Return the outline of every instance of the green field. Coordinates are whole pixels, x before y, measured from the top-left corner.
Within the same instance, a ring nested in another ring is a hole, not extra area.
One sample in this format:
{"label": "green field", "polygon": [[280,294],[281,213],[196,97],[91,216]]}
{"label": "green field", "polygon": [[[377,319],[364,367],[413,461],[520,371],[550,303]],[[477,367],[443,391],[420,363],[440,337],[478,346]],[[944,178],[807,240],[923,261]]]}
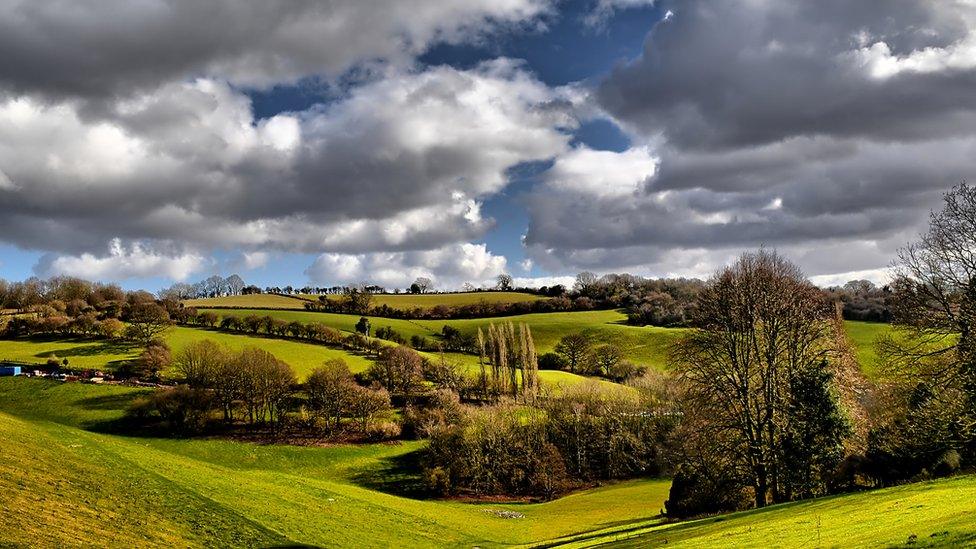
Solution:
{"label": "green field", "polygon": [[651,521],[645,526],[633,524],[586,536],[568,547],[586,547],[610,543],[620,547],[683,547],[696,548],[719,547],[887,547],[918,546],[959,547],[976,546],[976,476],[965,476],[855,494],[834,496],[681,523],[663,524],[659,521]]}
{"label": "green field", "polygon": [[[666,369],[668,348],[685,332],[680,329],[629,326],[622,323],[624,314],[614,311],[592,311],[586,312],[533,314],[493,319],[438,321],[416,321],[372,318],[373,327],[391,326],[407,338],[414,334],[432,337],[447,323],[464,331],[473,331],[492,322],[525,322],[531,326],[538,350],[542,353],[550,351],[562,335],[582,330],[593,335],[597,341],[611,341],[623,346],[628,359],[660,369]],[[303,377],[325,361],[334,358],[343,358],[354,372],[365,371],[371,360],[361,355],[334,348],[291,340],[229,333],[198,328],[174,327],[167,331],[164,337],[175,353],[194,340],[211,339],[232,349],[252,345],[267,350],[289,364]],[[67,358],[71,368],[114,369],[119,362],[135,358],[139,351],[130,345],[108,341],[43,337],[30,339],[0,340],[0,358],[42,364],[48,357]],[[876,375],[876,338],[890,331],[888,325],[862,322],[846,322],[848,332],[856,346],[859,360],[865,372],[870,376]],[[291,321],[321,322],[347,332],[352,332],[359,316],[299,311],[219,310],[222,315],[268,314]],[[569,386],[583,382],[586,378],[565,372],[542,371],[539,378],[547,384]],[[461,363],[472,373],[477,371],[477,357],[450,353],[448,357]],[[431,353],[424,353],[430,358],[437,358]],[[601,381],[602,385],[611,386],[610,382]]]}
{"label": "green field", "polygon": [[[542,504],[476,504],[410,499],[382,486],[404,476],[396,465],[420,447],[420,443],[386,444],[316,448],[249,444],[228,441],[134,438],[102,433],[137,390],[111,386],[97,386],[8,378],[0,380],[0,502],[8,512],[0,515],[0,544],[145,546],[149,545],[264,546],[304,544],[327,546],[493,546],[534,543],[627,521],[656,520],[669,487],[667,480],[640,480],[610,485]],[[524,518],[501,518],[496,512],[505,510],[523,513]]]}
{"label": "green field", "polygon": [[[438,305],[455,306],[478,304],[482,302],[493,303],[512,303],[536,301],[545,298],[537,295],[518,292],[481,292],[430,294],[375,294],[370,305],[377,306],[386,305],[394,309],[405,310],[433,308]],[[201,308],[209,307],[289,309],[304,310],[304,301],[319,302],[319,295],[297,294],[293,297],[274,294],[252,294],[211,298],[192,299],[183,301],[186,305]],[[340,295],[326,295],[331,300],[340,300]]]}
{"label": "green field", "polygon": [[864,373],[870,377],[876,376],[878,370],[877,342],[880,337],[890,334],[892,330],[890,325],[881,323],[846,321],[845,325],[848,334],[856,349],[858,361]]}
{"label": "green field", "polygon": [[[375,306],[386,305],[394,309],[403,310],[411,310],[417,308],[425,309],[434,307],[438,305],[454,306],[473,305],[483,302],[492,303],[514,303],[535,301],[545,298],[537,295],[519,292],[493,291],[487,292],[448,293],[438,294],[375,294],[370,305]],[[319,295],[301,295],[301,297],[315,301],[319,300]],[[340,299],[338,295],[328,295],[328,299]]]}
{"label": "green field", "polygon": [[253,308],[288,309],[304,310],[305,300],[297,297],[291,297],[274,294],[252,294],[248,295],[227,296],[215,298],[205,298],[184,300],[183,302],[186,306],[203,308],[212,307]]}
{"label": "green field", "polygon": [[[301,378],[326,361],[333,358],[343,358],[354,372],[364,371],[370,365],[370,360],[360,355],[325,346],[278,338],[258,337],[187,327],[172,327],[162,335],[175,354],[194,341],[209,339],[235,350],[248,346],[261,347],[292,366]],[[49,357],[68,358],[70,368],[113,370],[119,362],[136,358],[141,350],[128,344],[102,340],[73,339],[43,338],[0,340],[0,359],[42,363]]]}
{"label": "green field", "polygon": [[[597,342],[612,342],[623,347],[625,356],[630,360],[659,369],[667,369],[669,348],[685,333],[684,329],[630,326],[626,324],[626,315],[619,311],[604,310],[599,311],[540,313],[495,318],[450,320],[407,320],[370,317],[372,329],[389,326],[408,339],[414,335],[432,337],[439,333],[444,325],[451,325],[466,333],[472,333],[479,328],[486,329],[489,324],[506,322],[525,323],[531,327],[536,346],[540,353],[550,352],[561,337],[574,332],[591,333]],[[875,372],[877,359],[875,347],[876,338],[892,330],[888,324],[848,321],[844,323],[856,347],[859,361],[870,376]],[[214,310],[217,314],[244,316],[252,314],[267,314],[290,321],[319,322],[347,332],[352,332],[360,317],[356,315],[300,311]]]}
{"label": "green field", "polygon": [[[541,313],[482,319],[442,320],[407,320],[370,317],[372,329],[389,326],[408,339],[414,335],[431,337],[439,333],[444,325],[451,325],[466,333],[474,333],[479,327],[485,330],[490,323],[500,324],[508,322],[529,324],[532,331],[537,350],[541,353],[551,351],[560,338],[568,333],[583,332],[591,333],[598,342],[613,342],[624,347],[626,357],[636,362],[661,369],[666,368],[668,347],[683,334],[684,330],[679,329],[631,326],[626,324],[626,315],[619,311],[598,311]],[[215,310],[216,314],[244,316],[253,314],[262,315],[266,314],[289,321],[319,322],[344,331],[352,332],[360,316],[354,315],[299,311]]]}
{"label": "green field", "polygon": [[[958,546],[976,543],[976,477],[965,477],[783,505],[702,520],[674,523],[664,522],[659,515],[669,486],[667,480],[640,480],[613,484],[541,504],[478,504],[409,498],[402,490],[415,480],[402,466],[423,443],[343,445],[322,448],[248,444],[233,441],[141,438],[112,434],[113,422],[139,389],[3,377],[0,382],[0,503],[6,512],[0,515],[0,545],[61,546],[276,546],[301,544],[325,546],[387,547],[528,545],[582,547],[611,543],[637,547],[798,547],[901,546],[914,534],[920,546]],[[523,518],[501,518],[499,511],[517,511]]]}

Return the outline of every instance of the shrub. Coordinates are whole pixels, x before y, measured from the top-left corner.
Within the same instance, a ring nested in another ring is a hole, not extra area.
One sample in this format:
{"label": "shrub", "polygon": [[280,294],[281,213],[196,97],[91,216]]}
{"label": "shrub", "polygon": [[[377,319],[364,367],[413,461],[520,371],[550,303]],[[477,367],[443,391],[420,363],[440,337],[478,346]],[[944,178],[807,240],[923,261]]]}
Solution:
{"label": "shrub", "polygon": [[538,366],[540,370],[565,370],[568,366],[568,362],[562,355],[552,352],[548,352],[538,357]]}
{"label": "shrub", "polygon": [[378,442],[381,441],[391,440],[400,436],[401,432],[400,426],[394,422],[390,421],[379,421],[369,425],[366,431],[366,435],[369,440]]}
{"label": "shrub", "polygon": [[672,518],[687,518],[702,515],[736,511],[747,508],[752,498],[742,487],[742,482],[727,471],[715,469],[704,471],[684,465],[674,475],[668,498],[665,502],[666,514]]}
{"label": "shrub", "polygon": [[[206,425],[213,409],[213,396],[209,391],[195,389],[185,386],[178,386],[170,389],[156,391],[149,399],[151,409],[158,413],[161,419],[177,432],[194,432],[202,430]],[[139,408],[135,412],[140,413]]]}

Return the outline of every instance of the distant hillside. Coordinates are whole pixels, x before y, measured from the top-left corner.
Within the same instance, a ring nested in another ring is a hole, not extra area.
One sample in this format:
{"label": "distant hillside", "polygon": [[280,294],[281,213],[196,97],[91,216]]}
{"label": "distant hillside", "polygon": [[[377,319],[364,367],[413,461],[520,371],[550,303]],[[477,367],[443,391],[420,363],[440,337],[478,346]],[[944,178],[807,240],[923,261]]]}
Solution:
{"label": "distant hillside", "polygon": [[228,296],[213,298],[203,298],[184,300],[183,303],[187,306],[202,308],[210,307],[221,308],[258,308],[281,309],[292,309],[303,310],[306,299],[302,298],[275,294],[251,294],[245,295]]}
{"label": "distant hillside", "polygon": [[[377,294],[373,296],[371,305],[375,307],[385,305],[395,309],[403,310],[432,308],[439,305],[454,306],[477,304],[481,302],[496,303],[515,303],[535,301],[545,298],[539,295],[517,292],[493,292],[484,292],[417,294]],[[186,305],[200,308],[213,307],[289,309],[304,309],[305,301],[319,302],[320,295],[297,294],[293,296],[273,294],[252,294],[211,298],[192,299],[183,301]],[[342,296],[336,295],[326,295],[329,300],[338,300]]]}

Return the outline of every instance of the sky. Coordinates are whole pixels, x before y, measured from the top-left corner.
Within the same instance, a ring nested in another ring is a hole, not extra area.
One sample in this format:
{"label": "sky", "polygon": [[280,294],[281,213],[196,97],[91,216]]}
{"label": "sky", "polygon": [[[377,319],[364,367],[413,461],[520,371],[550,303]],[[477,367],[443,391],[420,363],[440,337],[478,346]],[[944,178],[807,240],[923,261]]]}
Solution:
{"label": "sky", "polygon": [[882,283],[898,249],[917,236],[949,187],[972,178],[976,164],[976,3],[971,0],[729,0],[471,0],[447,3],[440,0],[269,0],[254,3],[223,0],[0,0],[0,251],[0,279],[69,275],[147,289],[234,273],[259,286],[355,284],[361,282],[404,288],[420,275],[431,278],[439,290],[489,284],[503,272],[527,286],[569,282],[578,271],[625,272],[652,277],[706,277],[746,249],[775,248],[821,285],[865,277]]}

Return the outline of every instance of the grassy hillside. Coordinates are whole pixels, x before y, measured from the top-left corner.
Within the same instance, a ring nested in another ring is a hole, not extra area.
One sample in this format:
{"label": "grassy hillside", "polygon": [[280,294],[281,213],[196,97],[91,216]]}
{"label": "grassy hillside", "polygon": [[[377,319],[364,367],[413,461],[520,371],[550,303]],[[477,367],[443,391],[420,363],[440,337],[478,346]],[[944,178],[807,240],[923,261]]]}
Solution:
{"label": "grassy hillside", "polygon": [[[408,339],[414,335],[429,337],[439,333],[444,325],[451,325],[467,333],[472,333],[480,327],[485,330],[489,324],[506,322],[525,323],[531,327],[537,348],[540,353],[551,351],[560,338],[566,334],[583,331],[593,334],[594,338],[602,342],[613,342],[624,347],[626,356],[632,360],[659,368],[665,368],[668,346],[682,335],[683,330],[662,328],[629,326],[625,324],[626,315],[618,311],[587,311],[579,312],[540,313],[488,319],[440,320],[406,320],[379,318],[370,318],[372,328],[390,326]],[[298,311],[216,310],[216,314],[245,316],[252,314],[267,314],[290,321],[320,322],[344,331],[352,332],[360,316],[352,315]]]}
{"label": "grassy hillside", "polygon": [[[472,332],[493,322],[525,322],[531,325],[539,353],[549,352],[563,335],[581,330],[593,334],[596,340],[614,342],[624,347],[626,356],[632,360],[662,369],[667,367],[667,349],[683,334],[684,330],[647,327],[634,327],[623,324],[624,314],[613,311],[592,311],[588,312],[532,314],[504,318],[444,321],[415,321],[372,318],[373,327],[391,326],[406,337],[416,334],[431,337],[447,324]],[[291,365],[302,377],[326,360],[338,357],[343,358],[354,372],[364,371],[371,362],[363,356],[333,348],[282,339],[233,334],[196,328],[174,327],[167,331],[164,337],[176,353],[192,341],[211,339],[233,349],[253,345],[267,350]],[[40,363],[50,357],[68,358],[70,366],[75,368],[114,369],[119,362],[137,357],[138,348],[114,342],[44,337],[27,340],[0,340],[0,359]],[[868,376],[876,374],[875,342],[878,337],[891,331],[888,325],[862,322],[846,322],[847,329],[857,348],[859,360]],[[351,333],[359,316],[297,311],[219,310],[222,315],[270,314],[284,319],[321,322]],[[540,375],[545,382],[569,385],[582,382],[584,378],[563,372],[544,372]],[[459,361],[474,373],[477,367],[477,357],[451,354],[451,358]]]}
{"label": "grassy hillside", "polygon": [[[0,545],[62,546],[66,545],[133,546],[266,546],[303,544],[327,546],[385,547],[530,545],[580,547],[608,544],[637,547],[660,546],[697,547],[900,546],[914,534],[918,546],[958,546],[976,543],[976,477],[965,477],[809,501],[682,523],[666,523],[658,516],[669,487],[667,480],[644,480],[614,484],[540,504],[476,504],[407,498],[395,489],[398,481],[411,481],[410,474],[400,467],[422,443],[386,444],[319,448],[258,445],[230,441],[136,438],[111,434],[110,426],[138,389],[61,383],[38,380],[2,378],[0,388],[0,503],[7,512],[0,514]],[[499,511],[521,512],[523,518],[501,518]]]}
{"label": "grassy hillside", "polygon": [[[91,431],[118,417],[133,389],[0,378],[0,435],[5,443],[0,449],[0,502],[9,513],[0,514],[0,544],[45,545],[217,546],[309,544],[327,546],[491,546],[541,543],[551,538],[610,525],[618,521],[655,520],[669,487],[666,480],[631,481],[583,492],[553,502],[538,504],[478,504],[417,500],[377,490],[377,486],[399,477],[398,463],[419,448],[419,443],[309,448],[247,444],[227,441],[131,438]],[[516,519],[499,517],[499,511],[515,511],[525,516]]]}
{"label": "grassy hillside", "polygon": [[609,543],[622,547],[757,547],[872,547],[925,546],[959,547],[976,545],[976,476],[966,476],[856,494],[835,496],[683,523],[665,524],[655,521],[645,525],[637,523],[606,530],[568,544],[575,547],[586,547]]}
{"label": "grassy hillside", "polygon": [[[513,303],[535,301],[544,298],[536,295],[518,292],[471,292],[465,293],[430,294],[378,294],[373,297],[372,306],[386,305],[394,309],[405,310],[419,308],[431,308],[438,305],[456,306],[477,304],[482,302],[495,303]],[[244,295],[184,300],[185,305],[201,308],[212,307],[290,309],[303,310],[305,300],[318,301],[319,295],[306,295],[300,294],[293,297],[273,294]],[[339,295],[329,295],[328,298],[334,300],[340,299]]]}
{"label": "grassy hillside", "polygon": [[[626,315],[619,311],[600,311],[541,313],[484,319],[440,320],[404,320],[370,317],[372,328],[390,326],[408,339],[415,334],[430,338],[439,333],[444,325],[450,325],[470,334],[479,328],[486,329],[489,324],[506,322],[525,323],[531,327],[536,345],[540,353],[551,351],[561,336],[576,332],[588,332],[599,342],[612,342],[622,346],[628,359],[662,369],[667,367],[668,348],[684,334],[684,329],[630,326],[626,324]],[[887,324],[847,321],[845,325],[857,349],[858,357],[867,374],[874,375],[876,368],[875,340],[892,329]],[[302,311],[216,310],[217,314],[245,316],[251,314],[267,314],[290,321],[320,322],[344,331],[352,332],[360,316]]]}
{"label": "grassy hillside", "polygon": [[[184,327],[172,327],[162,335],[175,354],[194,341],[209,339],[235,350],[248,346],[256,346],[268,351],[289,364],[303,377],[325,361],[334,358],[343,358],[354,372],[364,371],[371,363],[368,359],[360,355],[324,346],[283,339],[232,334],[218,331]],[[81,339],[61,339],[44,337],[28,339],[0,340],[0,358],[28,362],[42,363],[49,357],[68,358],[70,367],[113,370],[119,362],[136,358],[141,350],[128,344],[109,341],[96,341]]]}
{"label": "grassy hillside", "polygon": [[185,300],[183,304],[193,307],[218,307],[251,308],[290,309],[304,310],[304,299],[273,294],[253,294],[247,295],[228,296],[215,298],[205,298]]}
{"label": "grassy hillside", "polygon": [[863,371],[870,377],[876,375],[878,368],[876,342],[881,337],[890,334],[892,330],[890,325],[881,323],[846,321],[845,324],[849,337],[856,347],[858,359]]}
{"label": "grassy hillside", "polygon": [[[439,305],[454,306],[471,305],[483,302],[492,303],[514,303],[534,301],[545,298],[534,294],[515,292],[492,291],[488,292],[449,293],[439,294],[378,294],[373,297],[372,306],[386,305],[394,309],[405,310],[420,308],[431,308]],[[319,295],[302,295],[301,297],[315,301],[319,300]],[[339,299],[339,296],[328,295],[328,299]]]}

